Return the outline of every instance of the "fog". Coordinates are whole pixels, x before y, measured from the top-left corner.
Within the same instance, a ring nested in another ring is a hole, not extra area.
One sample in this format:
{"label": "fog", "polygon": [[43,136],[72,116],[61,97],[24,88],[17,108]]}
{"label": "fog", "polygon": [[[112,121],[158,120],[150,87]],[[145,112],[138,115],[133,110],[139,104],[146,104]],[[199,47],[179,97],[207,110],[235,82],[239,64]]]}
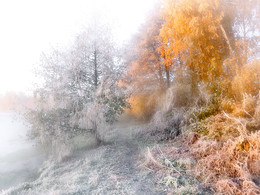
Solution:
{"label": "fog", "polygon": [[[258,24],[260,5],[257,0],[141,0],[95,0],[58,0],[52,1],[13,0],[0,2],[0,143],[0,195],[97,194],[157,195],[170,194],[260,194],[260,91],[259,78],[260,72]],[[14,110],[24,115],[15,114],[9,110]]]}
{"label": "fog", "polygon": [[5,189],[23,182],[33,180],[37,174],[37,170],[41,165],[43,161],[44,157],[43,155],[32,143],[28,141],[26,135],[27,131],[27,127],[24,121],[17,115],[13,113],[9,112],[0,112],[0,174],[0,190]]}

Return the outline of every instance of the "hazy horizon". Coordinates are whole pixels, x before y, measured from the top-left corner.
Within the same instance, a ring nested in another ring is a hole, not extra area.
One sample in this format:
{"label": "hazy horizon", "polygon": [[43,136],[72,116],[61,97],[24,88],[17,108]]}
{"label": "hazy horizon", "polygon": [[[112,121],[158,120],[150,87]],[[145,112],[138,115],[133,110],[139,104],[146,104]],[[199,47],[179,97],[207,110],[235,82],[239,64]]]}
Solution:
{"label": "hazy horizon", "polygon": [[94,15],[96,15],[101,18],[102,22],[112,26],[117,42],[124,43],[137,31],[141,23],[144,22],[146,15],[156,2],[156,0],[151,1],[147,0],[142,1],[132,0],[123,1],[117,0],[108,1],[100,0],[94,2],[81,0],[73,1],[69,0],[63,1],[59,0],[55,1],[37,1],[27,0],[23,1],[14,0],[10,1],[0,1],[0,21],[2,25],[0,36],[1,45],[0,50],[2,54],[0,58],[0,65],[1,69],[0,76],[0,96],[8,92],[23,93],[31,95],[34,88],[34,84],[38,82],[33,71],[39,63],[41,52],[47,52],[53,48],[60,47],[64,47],[72,41],[75,36],[83,30]]}

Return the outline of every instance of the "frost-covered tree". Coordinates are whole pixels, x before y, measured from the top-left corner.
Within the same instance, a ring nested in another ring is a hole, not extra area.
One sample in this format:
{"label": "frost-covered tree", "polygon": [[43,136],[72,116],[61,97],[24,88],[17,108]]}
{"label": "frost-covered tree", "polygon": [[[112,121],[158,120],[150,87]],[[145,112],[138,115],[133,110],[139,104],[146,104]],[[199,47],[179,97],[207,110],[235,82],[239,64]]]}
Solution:
{"label": "frost-covered tree", "polygon": [[65,142],[78,135],[87,132],[93,133],[96,137],[97,141],[102,142],[99,130],[104,123],[113,123],[116,119],[118,115],[122,114],[123,110],[127,105],[122,89],[118,87],[117,82],[120,76],[120,58],[114,43],[108,30],[103,27],[95,27],[86,30],[77,36],[75,40],[71,46],[65,50],[55,50],[49,54],[42,54],[41,65],[38,72],[43,80],[43,85],[35,91],[35,95],[39,103],[37,109],[28,113],[27,117],[32,125],[31,138],[40,138],[42,143],[47,143],[59,140]]}

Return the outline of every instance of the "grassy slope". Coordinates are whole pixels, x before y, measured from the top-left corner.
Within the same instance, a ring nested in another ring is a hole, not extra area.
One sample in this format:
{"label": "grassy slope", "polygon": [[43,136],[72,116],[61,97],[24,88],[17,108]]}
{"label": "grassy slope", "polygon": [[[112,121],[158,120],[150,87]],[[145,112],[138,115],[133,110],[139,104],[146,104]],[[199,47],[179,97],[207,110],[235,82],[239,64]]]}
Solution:
{"label": "grassy slope", "polygon": [[61,162],[56,162],[52,160],[46,161],[39,172],[39,176],[35,181],[22,184],[2,192],[1,194],[43,194],[141,194],[165,194],[161,189],[157,189],[155,185],[155,181],[151,174],[149,174],[138,167],[138,163],[140,152],[139,144],[131,133],[133,129],[137,129],[136,125],[127,126],[124,124],[119,124],[112,129],[114,130],[107,134],[107,140],[111,143],[99,147],[83,148],[75,152],[71,155],[67,157]]}

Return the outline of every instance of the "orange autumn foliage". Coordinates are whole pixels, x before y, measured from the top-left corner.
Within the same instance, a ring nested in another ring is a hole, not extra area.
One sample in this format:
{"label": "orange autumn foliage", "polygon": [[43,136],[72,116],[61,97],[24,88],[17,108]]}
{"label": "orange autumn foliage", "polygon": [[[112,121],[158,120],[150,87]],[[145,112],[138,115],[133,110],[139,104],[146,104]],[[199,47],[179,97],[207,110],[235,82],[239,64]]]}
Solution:
{"label": "orange autumn foliage", "polygon": [[202,0],[185,0],[181,1],[173,0],[166,0],[165,2],[164,9],[162,14],[165,21],[160,33],[163,43],[161,49],[161,54],[165,59],[163,63],[175,65],[181,61],[183,66],[185,66],[190,69],[196,78],[200,80],[212,82],[218,77],[220,76],[223,70],[223,61],[229,52],[225,38],[221,29],[222,27],[222,22],[224,15],[218,0],[214,1]]}
{"label": "orange autumn foliage", "polygon": [[126,113],[129,115],[134,117],[139,120],[148,120],[152,117],[155,112],[157,105],[158,98],[159,98],[161,94],[159,91],[152,94],[144,94],[132,95],[128,100],[131,106],[131,108],[126,110]]}

